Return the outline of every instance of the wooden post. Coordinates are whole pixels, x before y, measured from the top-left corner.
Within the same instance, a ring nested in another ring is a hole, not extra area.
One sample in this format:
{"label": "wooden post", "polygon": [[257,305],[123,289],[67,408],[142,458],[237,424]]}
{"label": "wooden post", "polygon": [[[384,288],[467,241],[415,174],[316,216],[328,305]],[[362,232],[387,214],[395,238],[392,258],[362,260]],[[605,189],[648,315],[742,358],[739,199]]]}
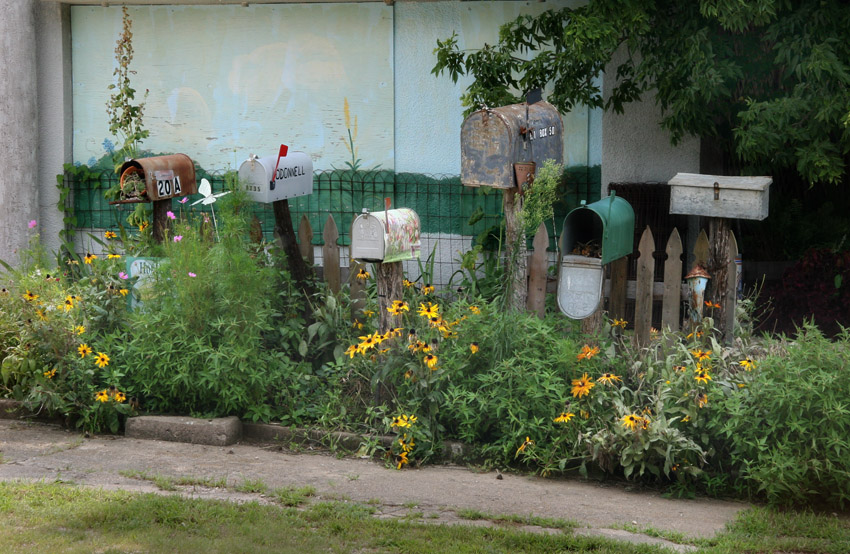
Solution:
{"label": "wooden post", "polygon": [[667,328],[674,331],[679,329],[679,321],[681,301],[682,259],[683,248],[679,232],[675,227],[668,240],[666,248],[667,259],[664,268],[664,295],[662,305],[662,328]]}
{"label": "wooden post", "polygon": [[298,230],[299,248],[301,255],[310,266],[314,266],[314,252],[312,242],[313,234],[313,230],[308,218],[306,215],[302,215]]}
{"label": "wooden post", "polygon": [[729,233],[727,257],[728,262],[727,267],[727,273],[725,287],[725,308],[722,312],[724,320],[725,333],[723,337],[727,345],[732,343],[734,338],[734,326],[736,313],[737,293],[737,271],[735,260],[738,253],[738,249],[737,242],[734,235],[730,229]]}
{"label": "wooden post", "polygon": [[635,338],[639,346],[646,346],[650,341],[650,336],[652,316],[652,305],[655,263],[653,257],[655,243],[648,225],[642,235],[639,245],[639,257],[638,261],[635,306]]}
{"label": "wooden post", "polygon": [[544,317],[546,292],[547,272],[548,263],[546,250],[549,244],[549,239],[547,230],[545,224],[541,223],[534,237],[533,244],[534,249],[529,266],[528,298],[527,303],[527,310],[536,314],[541,319]]}
{"label": "wooden post", "polygon": [[395,316],[389,313],[386,309],[392,304],[393,300],[401,300],[403,296],[403,267],[402,262],[393,262],[389,263],[375,263],[379,314],[379,331],[383,333],[392,328],[401,327],[402,316]]}
{"label": "wooden post", "polygon": [[167,213],[170,209],[171,205],[171,198],[153,201],[153,237],[156,242],[161,243],[165,240],[166,235],[169,228],[169,218],[167,217]]}
{"label": "wooden post", "polygon": [[628,257],[624,257],[613,261],[609,264],[610,268],[611,282],[609,301],[609,316],[613,319],[625,319],[626,313],[625,307],[626,303],[627,274],[628,270]]}
{"label": "wooden post", "polygon": [[324,279],[331,291],[335,293],[339,292],[341,284],[339,252],[339,247],[337,243],[339,236],[338,229],[333,217],[329,214],[324,226],[323,235],[324,244],[322,248],[324,275]]}
{"label": "wooden post", "polygon": [[518,188],[504,189],[503,204],[506,229],[506,245],[505,274],[507,281],[508,308],[513,311],[523,311],[526,306],[528,290],[527,271],[527,251],[524,231],[519,228],[517,218],[522,206],[522,196],[518,194]]}
{"label": "wooden post", "polygon": [[277,239],[286,256],[288,268],[299,289],[308,297],[314,294],[313,278],[312,269],[306,265],[300,254],[292,222],[287,199],[274,201],[272,204],[275,220],[274,232]]}
{"label": "wooden post", "polygon": [[734,254],[730,260],[729,255],[730,246],[729,242],[730,232],[727,218],[709,218],[709,257],[706,269],[711,276],[707,297],[708,301],[721,307],[713,308],[711,314],[714,320],[714,324],[721,337],[727,337],[727,320],[726,313],[731,303],[734,310],[733,300],[727,297],[727,278],[730,262],[734,264]]}

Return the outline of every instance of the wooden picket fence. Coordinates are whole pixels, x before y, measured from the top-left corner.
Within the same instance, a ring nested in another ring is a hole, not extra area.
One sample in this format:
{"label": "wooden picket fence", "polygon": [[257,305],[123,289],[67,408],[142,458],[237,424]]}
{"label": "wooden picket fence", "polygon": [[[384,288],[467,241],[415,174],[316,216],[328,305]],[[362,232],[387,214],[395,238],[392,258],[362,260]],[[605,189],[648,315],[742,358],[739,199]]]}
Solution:
{"label": "wooden picket fence", "polygon": [[[663,251],[666,255],[662,282],[655,281],[655,262],[656,242],[648,226],[643,232],[637,250],[637,280],[627,280],[628,256],[610,263],[603,293],[607,300],[607,311],[610,319],[626,319],[626,300],[635,300],[634,329],[638,344],[647,344],[651,336],[653,301],[661,301],[661,326],[675,331],[680,329],[683,304],[688,303],[688,290],[683,281],[683,246],[679,231],[674,228],[667,240]],[[332,215],[328,215],[322,234],[323,279],[332,291],[338,292],[344,279],[348,281],[352,289],[352,300],[362,304],[364,283],[354,278],[361,264],[351,259],[348,275],[344,275],[340,263],[339,231]],[[545,310],[546,295],[555,292],[554,280],[548,277],[549,259],[547,251],[549,237],[545,226],[541,224],[532,240],[533,250],[529,257],[527,309],[542,318]],[[726,289],[724,295],[728,302],[719,311],[718,318],[724,318],[731,330],[735,307],[736,270],[734,264],[737,247],[734,237],[730,232]],[[310,264],[314,264],[313,230],[307,217],[303,215],[298,229],[299,247],[302,255]],[[709,245],[706,233],[701,230],[693,252],[696,262],[704,266],[708,263]]]}

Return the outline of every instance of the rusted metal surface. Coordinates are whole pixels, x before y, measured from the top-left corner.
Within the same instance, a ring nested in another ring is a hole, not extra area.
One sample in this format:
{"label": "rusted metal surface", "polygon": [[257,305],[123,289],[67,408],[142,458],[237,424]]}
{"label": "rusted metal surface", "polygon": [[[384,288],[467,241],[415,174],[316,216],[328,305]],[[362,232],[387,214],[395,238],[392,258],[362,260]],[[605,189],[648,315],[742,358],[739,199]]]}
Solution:
{"label": "rusted metal surface", "polygon": [[134,169],[144,177],[147,201],[155,201],[175,197],[197,194],[197,187],[194,164],[192,160],[185,154],[173,154],[171,155],[134,159],[124,163],[119,172],[122,177],[122,186],[128,169]]}
{"label": "rusted metal surface", "polygon": [[461,180],[464,186],[487,186],[504,189],[517,187],[513,167],[514,162],[535,162],[540,168],[545,160],[552,159],[557,163],[563,163],[563,124],[560,114],[551,104],[544,102],[529,105],[524,103],[490,109],[482,109],[467,117],[461,128]]}

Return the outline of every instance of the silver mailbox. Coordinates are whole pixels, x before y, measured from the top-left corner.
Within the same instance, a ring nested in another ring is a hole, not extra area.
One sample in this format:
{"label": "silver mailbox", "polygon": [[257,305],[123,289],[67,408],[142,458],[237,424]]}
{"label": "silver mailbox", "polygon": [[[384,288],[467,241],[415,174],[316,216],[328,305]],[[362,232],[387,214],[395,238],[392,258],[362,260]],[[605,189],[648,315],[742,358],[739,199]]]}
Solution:
{"label": "silver mailbox", "polygon": [[514,188],[518,185],[513,165],[532,162],[541,168],[545,160],[550,159],[563,164],[563,123],[560,115],[555,107],[545,101],[532,104],[517,104],[491,109],[483,109],[475,112],[464,120],[461,131],[461,182],[466,186],[486,186],[504,189]]}
{"label": "silver mailbox", "polygon": [[366,210],[354,220],[352,226],[351,249],[351,257],[357,260],[365,262],[379,262],[388,263],[419,258],[421,245],[420,238],[420,221],[418,215],[412,209],[402,208],[387,211],[370,213]]}
{"label": "silver mailbox", "polygon": [[252,199],[258,202],[267,203],[312,194],[313,188],[313,165],[310,156],[302,152],[289,151],[286,155],[281,157],[278,164],[278,156],[273,155],[260,158],[253,155],[241,164],[238,171],[240,184]]}
{"label": "silver mailbox", "polygon": [[769,198],[769,187],[773,179],[763,176],[719,176],[684,173],[679,173],[669,181],[671,198],[670,207],[670,214],[679,214],[738,219],[763,220],[768,216]]}
{"label": "silver mailbox", "polygon": [[594,258],[578,255],[567,254],[562,257],[557,287],[557,301],[561,312],[573,319],[585,319],[594,313],[598,307],[602,298],[603,270],[601,258]]}

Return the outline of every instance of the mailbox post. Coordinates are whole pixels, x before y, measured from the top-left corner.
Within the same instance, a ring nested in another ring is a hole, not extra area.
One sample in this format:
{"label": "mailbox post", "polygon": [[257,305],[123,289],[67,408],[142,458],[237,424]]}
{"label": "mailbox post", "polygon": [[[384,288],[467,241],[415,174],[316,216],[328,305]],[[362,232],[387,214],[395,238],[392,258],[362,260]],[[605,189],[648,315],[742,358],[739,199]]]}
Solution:
{"label": "mailbox post", "polygon": [[669,182],[671,195],[670,214],[696,215],[708,217],[709,237],[709,253],[706,270],[711,277],[711,285],[708,290],[709,301],[718,306],[715,310],[715,326],[727,342],[731,342],[734,325],[737,283],[735,258],[739,255],[737,243],[729,227],[728,219],[740,219],[763,220],[768,216],[770,176],[720,176],[684,173],[678,173]]}
{"label": "mailbox post", "polygon": [[527,259],[524,233],[518,228],[517,216],[522,207],[522,193],[533,185],[534,169],[548,159],[563,164],[563,122],[556,108],[547,102],[528,102],[491,109],[485,108],[475,112],[466,118],[461,128],[461,181],[464,186],[486,186],[502,189],[506,229],[506,274],[510,276],[510,305],[515,311],[525,309],[528,288],[527,275]]}
{"label": "mailbox post", "polygon": [[400,326],[400,316],[392,316],[387,310],[394,300],[401,299],[403,291],[402,287],[403,275],[402,261],[420,258],[421,244],[421,227],[419,217],[412,209],[404,208],[391,210],[387,199],[387,209],[382,212],[369,213],[366,209],[352,222],[351,258],[364,262],[373,262],[376,266],[376,277],[379,307],[379,325],[381,332]]}
{"label": "mailbox post", "polygon": [[272,203],[275,220],[275,233],[286,255],[290,271],[302,291],[309,296],[315,292],[310,278],[312,271],[304,261],[297,243],[288,203],[289,198],[313,194],[313,170],[312,159],[303,152],[289,152],[287,145],[280,145],[279,154],[263,157],[252,156],[241,164],[238,173],[240,185],[255,202]]}
{"label": "mailbox post", "polygon": [[120,169],[121,200],[110,202],[111,204],[147,202],[153,202],[153,237],[158,243],[163,241],[168,223],[167,213],[171,205],[171,198],[197,194],[197,185],[193,160],[183,153],[171,155],[134,159],[125,162]]}

